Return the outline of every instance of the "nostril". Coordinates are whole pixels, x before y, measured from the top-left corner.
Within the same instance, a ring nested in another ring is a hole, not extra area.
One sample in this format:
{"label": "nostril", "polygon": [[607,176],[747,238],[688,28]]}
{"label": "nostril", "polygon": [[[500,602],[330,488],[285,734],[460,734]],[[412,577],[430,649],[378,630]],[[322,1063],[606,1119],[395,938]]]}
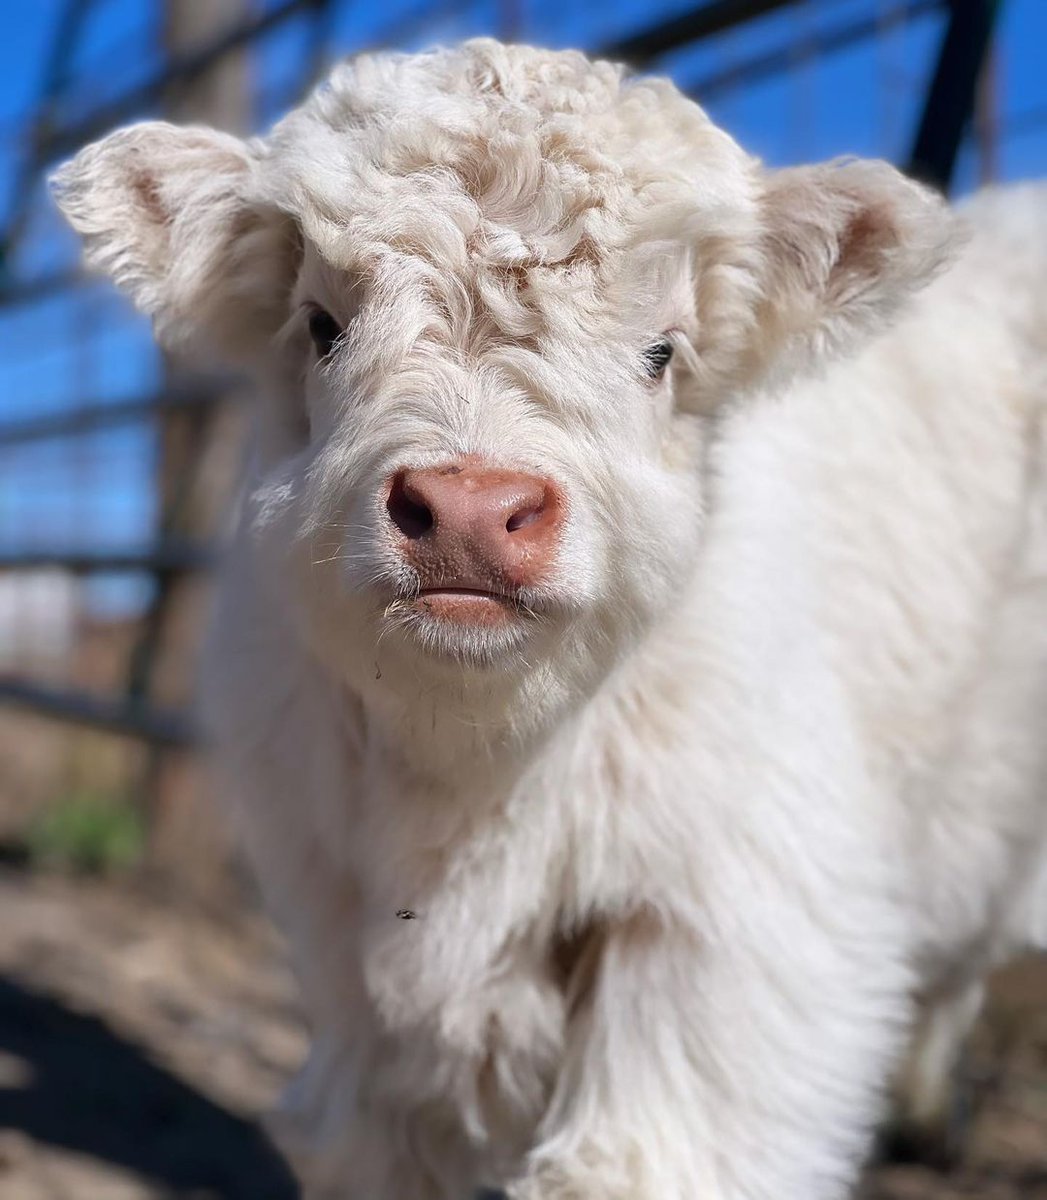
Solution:
{"label": "nostril", "polygon": [[541,517],[544,511],[543,504],[523,506],[511,515],[507,521],[505,527],[507,532],[511,533],[535,524]]}
{"label": "nostril", "polygon": [[408,493],[402,473],[394,478],[388,497],[386,507],[391,520],[405,537],[414,540],[420,538],[430,531],[435,523],[432,511],[425,503],[411,497]]}

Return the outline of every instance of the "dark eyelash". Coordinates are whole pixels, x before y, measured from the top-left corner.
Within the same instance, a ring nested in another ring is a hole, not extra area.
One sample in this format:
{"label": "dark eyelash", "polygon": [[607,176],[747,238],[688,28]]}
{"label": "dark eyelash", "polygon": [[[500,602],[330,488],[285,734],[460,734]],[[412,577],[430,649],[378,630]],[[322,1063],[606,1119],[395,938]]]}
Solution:
{"label": "dark eyelash", "polygon": [[663,338],[648,346],[643,352],[642,357],[645,374],[650,378],[654,380],[661,378],[665,371],[673,355],[674,348],[672,342],[667,338]]}
{"label": "dark eyelash", "polygon": [[331,354],[337,341],[345,331],[330,313],[315,306],[311,311],[308,322],[309,332],[319,359],[323,360]]}

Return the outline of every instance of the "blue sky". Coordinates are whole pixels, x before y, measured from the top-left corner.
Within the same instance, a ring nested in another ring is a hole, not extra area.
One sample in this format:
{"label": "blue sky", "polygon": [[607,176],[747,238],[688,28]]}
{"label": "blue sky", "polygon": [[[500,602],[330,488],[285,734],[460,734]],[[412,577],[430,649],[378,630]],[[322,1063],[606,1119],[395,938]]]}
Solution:
{"label": "blue sky", "polygon": [[[654,64],[696,95],[741,142],[775,165],[852,153],[905,160],[943,24],[931,14],[896,24],[883,37],[816,59],[803,48],[821,32],[899,8],[899,0],[809,0]],[[0,547],[80,544],[124,546],[147,543],[155,520],[151,483],[156,448],[150,428],[146,425],[0,452]],[[104,284],[17,310],[0,311],[0,422],[146,393],[157,385],[159,361],[144,326]],[[330,25],[332,53],[343,53],[365,44],[424,45],[475,34],[513,32],[520,40],[592,48],[694,5],[680,0],[605,0],[599,5],[546,0],[476,0],[468,4],[391,0],[369,7],[348,0],[334,5]],[[995,71],[1000,118],[999,175],[1006,179],[1047,175],[1047,0],[1004,0]],[[111,98],[156,70],[160,8],[155,0],[99,0],[81,38],[62,112],[80,115]],[[4,4],[0,44],[0,224],[9,214],[24,136],[24,118],[36,101],[62,0]],[[254,62],[256,124],[264,125],[286,107],[298,88],[309,43],[308,20],[294,20],[267,37]],[[25,243],[13,267],[26,276],[69,261],[75,250],[39,190]],[[735,64],[786,45],[796,46],[788,69],[743,88],[705,87]],[[146,583],[99,581],[95,597],[125,604],[145,594]],[[969,147],[961,158],[956,191],[970,190],[978,178],[979,156]]]}

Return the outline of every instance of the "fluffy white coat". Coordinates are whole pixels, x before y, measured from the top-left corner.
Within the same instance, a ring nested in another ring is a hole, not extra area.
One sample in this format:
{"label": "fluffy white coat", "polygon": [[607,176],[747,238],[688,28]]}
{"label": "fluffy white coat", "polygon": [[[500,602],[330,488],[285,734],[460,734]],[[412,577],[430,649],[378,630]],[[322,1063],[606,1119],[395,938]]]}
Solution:
{"label": "fluffy white coat", "polygon": [[[288,937],[316,1037],[312,1056],[289,1094],[284,1128],[313,1194],[352,1200],[459,1200],[478,1184],[505,1187],[513,1200],[841,1200],[853,1184],[895,1078],[915,1119],[932,1117],[986,971],[1043,930],[1047,681],[1047,194],[1033,187],[985,195],[966,208],[969,242],[940,202],[881,163],[846,163],[768,173],[665,81],[637,80],[582,56],[481,42],[431,54],[353,59],[262,141],[152,123],[114,133],[59,174],[59,198],[89,252],[155,318],[160,336],[248,366],[258,381],[258,452],[208,654],[211,702],[239,827],[275,916]],[[553,575],[504,630],[467,630],[418,615],[381,500],[389,472],[467,454],[557,479],[570,508]],[[319,305],[347,331],[328,360],[315,362],[305,324]],[[664,380],[644,375],[643,349],[666,334],[676,351]],[[913,1066],[898,1075],[915,1028]]]}

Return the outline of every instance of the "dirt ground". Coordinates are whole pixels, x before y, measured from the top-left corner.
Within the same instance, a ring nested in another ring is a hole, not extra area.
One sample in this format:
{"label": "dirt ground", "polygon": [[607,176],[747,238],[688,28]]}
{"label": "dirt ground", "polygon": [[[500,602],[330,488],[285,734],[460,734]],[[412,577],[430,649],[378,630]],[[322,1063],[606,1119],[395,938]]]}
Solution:
{"label": "dirt ground", "polygon": [[[256,1122],[303,1055],[305,1038],[275,940],[261,921],[244,913],[206,917],[145,891],[3,868],[0,875],[0,1196],[5,1200],[291,1200],[297,1192],[285,1168]],[[980,1100],[970,1133],[966,1164],[948,1176],[917,1168],[882,1168],[870,1174],[861,1200],[1047,1200],[1047,962],[1025,963],[1002,980],[971,1057]]]}

